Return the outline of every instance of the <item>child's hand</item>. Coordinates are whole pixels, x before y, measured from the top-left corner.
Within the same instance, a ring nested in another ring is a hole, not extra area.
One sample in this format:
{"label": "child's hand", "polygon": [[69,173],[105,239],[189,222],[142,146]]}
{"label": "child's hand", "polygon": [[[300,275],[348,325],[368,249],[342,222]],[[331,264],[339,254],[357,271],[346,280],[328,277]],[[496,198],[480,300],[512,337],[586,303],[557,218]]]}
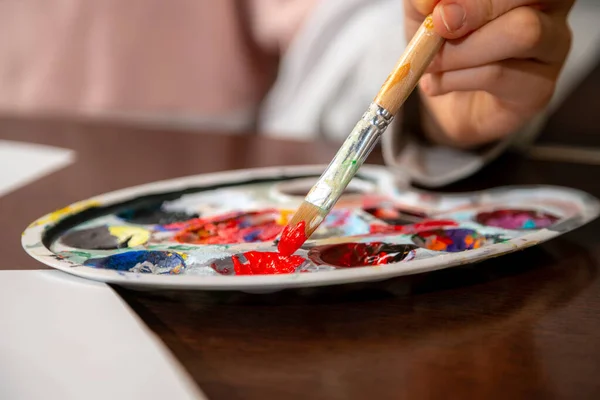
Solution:
{"label": "child's hand", "polygon": [[571,33],[567,23],[567,14],[575,0],[405,0],[407,37],[410,39],[426,15],[433,12],[435,30],[448,40],[419,84],[427,115],[423,121],[426,134],[437,143],[462,147],[476,146],[496,140],[516,131],[535,115],[547,106],[553,94],[557,79],[570,48]]}

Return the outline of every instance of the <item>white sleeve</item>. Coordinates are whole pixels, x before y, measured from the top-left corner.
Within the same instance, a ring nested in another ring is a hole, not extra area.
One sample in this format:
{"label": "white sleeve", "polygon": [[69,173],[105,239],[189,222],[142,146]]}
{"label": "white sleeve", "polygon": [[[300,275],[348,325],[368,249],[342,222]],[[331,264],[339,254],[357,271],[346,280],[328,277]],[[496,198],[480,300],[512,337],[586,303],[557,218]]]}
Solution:
{"label": "white sleeve", "polygon": [[259,128],[264,132],[274,136],[305,139],[311,139],[320,134],[332,140],[343,140],[367,108],[406,46],[403,24],[402,0],[321,0],[291,43],[281,62],[277,81],[263,104],[259,119]]}

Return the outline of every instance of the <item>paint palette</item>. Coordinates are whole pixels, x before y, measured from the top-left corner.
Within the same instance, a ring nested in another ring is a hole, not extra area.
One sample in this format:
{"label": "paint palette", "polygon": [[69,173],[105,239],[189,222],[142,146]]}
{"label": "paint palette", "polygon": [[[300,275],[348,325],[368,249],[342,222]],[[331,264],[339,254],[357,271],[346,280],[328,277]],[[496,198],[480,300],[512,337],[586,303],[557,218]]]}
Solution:
{"label": "paint palette", "polygon": [[251,266],[253,258],[275,251],[279,234],[325,167],[293,167],[246,170],[183,178],[136,187],[107,194],[74,204],[43,217],[31,224],[23,234],[22,243],[28,253],[43,263],[78,276],[128,286],[215,290],[273,291],[285,288],[315,286],[378,280],[476,262],[537,244],[583,225],[598,216],[600,209],[598,200],[583,192],[567,188],[543,186],[498,188],[476,193],[446,195],[400,188],[385,167],[363,166],[334,209],[317,231],[282,268],[257,270]]}

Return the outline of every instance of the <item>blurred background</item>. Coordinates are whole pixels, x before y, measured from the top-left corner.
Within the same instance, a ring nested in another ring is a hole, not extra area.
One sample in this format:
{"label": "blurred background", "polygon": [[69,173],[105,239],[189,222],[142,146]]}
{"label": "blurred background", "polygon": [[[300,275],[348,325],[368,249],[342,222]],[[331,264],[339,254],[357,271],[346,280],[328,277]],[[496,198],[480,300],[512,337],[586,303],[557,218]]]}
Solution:
{"label": "blurred background", "polygon": [[[102,0],[2,0],[0,4],[0,113],[4,115],[47,115],[119,120],[198,130],[208,129],[232,132],[256,132],[299,139],[309,139],[319,136],[343,139],[366,106],[405,46],[401,0]],[[574,47],[552,108],[570,107],[560,120],[550,120],[550,124],[559,128],[541,136],[538,141],[557,143],[568,137],[573,143],[583,146],[600,145],[600,141],[586,132],[578,132],[578,125],[599,115],[576,115],[579,106],[564,101],[575,89],[598,93],[600,82],[598,64],[600,49],[600,0],[577,0],[571,16],[575,38]],[[398,38],[384,43],[380,37]],[[561,130],[569,130],[569,135],[560,135]]]}

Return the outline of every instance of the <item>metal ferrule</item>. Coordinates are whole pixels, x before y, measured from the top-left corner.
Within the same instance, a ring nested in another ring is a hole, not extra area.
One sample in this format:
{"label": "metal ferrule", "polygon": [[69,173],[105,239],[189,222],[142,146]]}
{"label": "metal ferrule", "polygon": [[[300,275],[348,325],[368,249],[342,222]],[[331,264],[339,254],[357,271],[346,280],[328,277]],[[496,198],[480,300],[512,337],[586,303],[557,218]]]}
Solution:
{"label": "metal ferrule", "polygon": [[308,194],[305,200],[310,203],[326,211],[330,210],[337,201],[353,177],[393,119],[393,115],[379,105],[372,103],[345,141],[332,161]]}

